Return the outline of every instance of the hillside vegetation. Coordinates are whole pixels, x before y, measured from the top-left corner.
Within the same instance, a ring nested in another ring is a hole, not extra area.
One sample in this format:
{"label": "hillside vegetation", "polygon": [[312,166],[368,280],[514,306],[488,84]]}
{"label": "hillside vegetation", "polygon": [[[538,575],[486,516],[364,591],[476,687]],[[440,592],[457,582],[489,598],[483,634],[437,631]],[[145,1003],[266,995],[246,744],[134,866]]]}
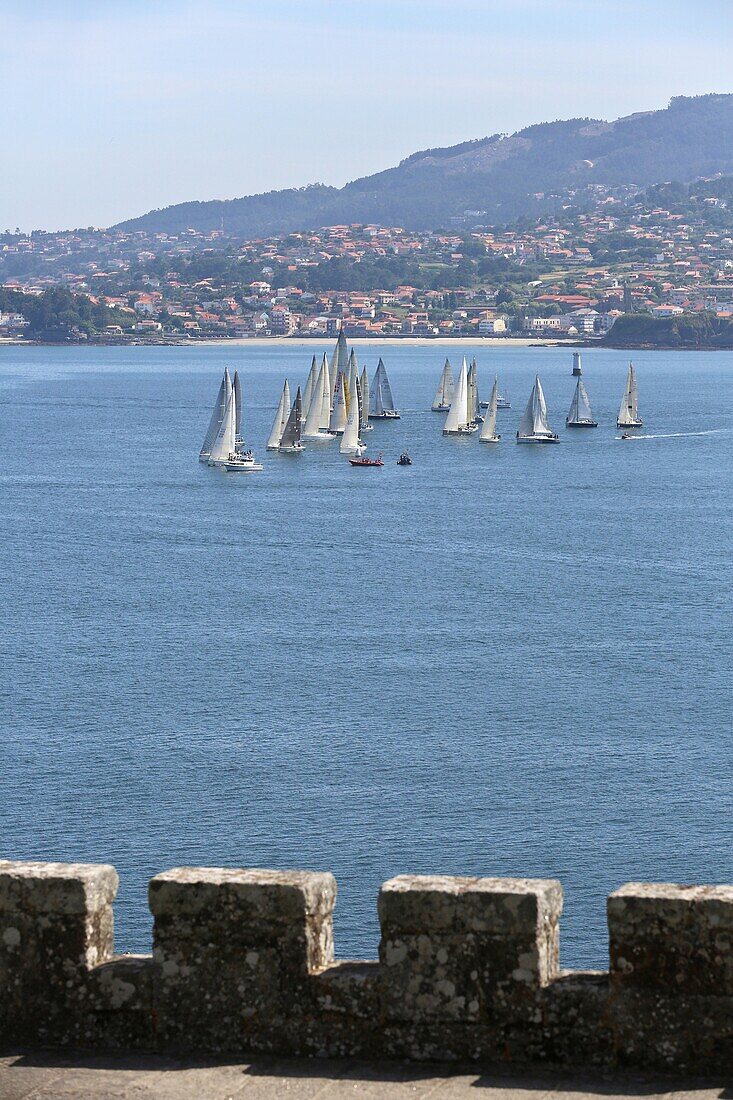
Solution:
{"label": "hillside vegetation", "polygon": [[415,229],[442,228],[467,211],[478,211],[487,223],[504,223],[520,216],[538,215],[559,210],[571,194],[574,202],[592,201],[594,186],[611,188],[644,187],[670,180],[686,181],[720,172],[733,172],[733,94],[674,98],[666,109],[632,115],[612,122],[589,119],[558,121],[532,126],[507,137],[499,134],[447,148],[426,150],[411,155],[397,166],[337,188],[317,185],[241,198],[179,204],[120,223],[119,229],[178,233],[190,227],[206,233],[223,227],[227,234],[248,238],[325,225],[375,222]]}

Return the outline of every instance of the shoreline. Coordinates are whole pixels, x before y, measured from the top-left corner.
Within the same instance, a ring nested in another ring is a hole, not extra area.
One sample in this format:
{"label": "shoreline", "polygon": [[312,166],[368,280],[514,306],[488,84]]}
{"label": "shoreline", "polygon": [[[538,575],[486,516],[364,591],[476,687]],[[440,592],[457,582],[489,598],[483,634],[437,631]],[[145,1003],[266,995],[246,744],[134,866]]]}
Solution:
{"label": "shoreline", "polygon": [[[713,346],[686,346],[644,343],[619,345],[593,340],[588,341],[525,337],[355,337],[348,340],[349,345],[392,348],[401,346],[447,348],[473,347],[500,348],[565,348],[571,350],[586,350],[596,348],[618,352],[661,351],[669,352],[733,351],[733,347]],[[10,337],[0,337],[0,347],[59,348],[164,348],[194,349],[198,347],[263,347],[272,346],[315,347],[332,346],[335,337],[278,337],[258,337],[196,338],[191,340],[129,341],[44,341]]]}

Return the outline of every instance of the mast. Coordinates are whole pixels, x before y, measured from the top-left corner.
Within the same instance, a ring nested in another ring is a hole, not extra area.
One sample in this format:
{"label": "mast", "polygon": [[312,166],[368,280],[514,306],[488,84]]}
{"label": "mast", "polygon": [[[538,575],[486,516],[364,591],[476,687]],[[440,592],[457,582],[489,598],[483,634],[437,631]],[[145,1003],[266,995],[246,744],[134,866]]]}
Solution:
{"label": "mast", "polygon": [[232,385],[227,367],[224,372],[205,437],[200,452],[199,461],[208,461],[213,446],[224,418],[228,399],[232,389]]}

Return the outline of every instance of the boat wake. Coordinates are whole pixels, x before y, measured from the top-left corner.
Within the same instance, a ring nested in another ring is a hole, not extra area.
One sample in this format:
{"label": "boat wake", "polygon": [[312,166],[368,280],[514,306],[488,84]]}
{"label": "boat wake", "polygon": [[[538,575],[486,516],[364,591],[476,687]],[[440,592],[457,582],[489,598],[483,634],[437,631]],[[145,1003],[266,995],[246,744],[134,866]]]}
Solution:
{"label": "boat wake", "polygon": [[622,436],[617,436],[616,439],[624,439],[625,441],[634,440],[643,440],[656,439],[675,438],[697,436],[706,436],[714,434],[719,434],[727,431],[730,429],[712,429],[703,431],[689,432],[666,433],[646,434],[638,434]]}

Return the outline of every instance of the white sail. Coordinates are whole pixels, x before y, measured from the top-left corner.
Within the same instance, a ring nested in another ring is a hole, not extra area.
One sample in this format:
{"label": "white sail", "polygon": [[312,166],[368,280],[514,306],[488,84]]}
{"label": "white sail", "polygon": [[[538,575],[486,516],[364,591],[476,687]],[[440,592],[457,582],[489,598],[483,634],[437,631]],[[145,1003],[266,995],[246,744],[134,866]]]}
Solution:
{"label": "white sail", "polygon": [[276,414],[273,423],[270,435],[267,442],[267,450],[273,450],[278,449],[290,408],[289,399],[289,389],[287,379],[282,390]]}
{"label": "white sail", "polygon": [[482,441],[494,441],[499,438],[496,434],[496,427],[498,400],[498,379],[495,377],[489,400],[487,411],[480,431],[479,438]]}
{"label": "white sail", "polygon": [[581,377],[577,376],[578,380],[576,386],[568,415],[566,419],[566,424],[571,425],[596,425],[590,404],[588,395]]}
{"label": "white sail", "polygon": [[339,372],[348,373],[349,353],[345,336],[343,330],[340,330],[332,358],[329,377],[330,381],[330,390],[332,398],[331,403],[333,405],[335,398],[335,390]]}
{"label": "white sail", "polygon": [[201,448],[199,457],[200,461],[208,461],[213,446],[224,418],[229,396],[232,390],[232,383],[227,369],[225,369],[204,441]]}
{"label": "white sail", "polygon": [[309,408],[313,393],[314,388],[316,384],[318,376],[318,369],[316,357],[317,356],[313,355],[310,369],[303,394],[302,401],[302,407],[306,414]]}
{"label": "white sail", "polygon": [[642,422],[638,415],[638,395],[635,371],[632,363],[630,363],[627,378],[626,387],[619,411],[617,422],[617,427],[624,427],[641,426]]}
{"label": "white sail", "polygon": [[353,394],[351,402],[351,406],[344,429],[342,438],[339,449],[342,454],[352,455],[361,453],[362,447],[359,439],[360,417],[359,399],[357,393]]}
{"label": "white sail", "polygon": [[351,348],[348,363],[347,388],[347,411],[350,411],[350,403],[351,397],[355,394],[359,375],[358,372],[358,361],[355,349]]}
{"label": "white sail", "polygon": [[369,415],[370,393],[368,375],[366,367],[364,367],[361,374],[360,385],[360,401],[361,431],[367,431],[371,430],[368,420]]}
{"label": "white sail", "polygon": [[303,438],[310,439],[317,437],[323,421],[324,403],[326,411],[326,428],[330,411],[330,395],[328,387],[327,366],[324,356],[306,417],[303,433]]}
{"label": "white sail", "polygon": [[343,372],[339,372],[334,393],[334,404],[331,412],[329,424],[329,430],[334,433],[340,434],[345,430],[347,419],[346,390],[346,378]]}
{"label": "white sail", "polygon": [[464,356],[453,398],[442,432],[447,433],[457,432],[467,427],[468,412],[467,401],[467,364]]}
{"label": "white sail", "polygon": [[331,376],[329,370],[328,359],[324,352],[322,363],[322,369],[324,377],[323,387],[325,395],[322,400],[322,405],[320,425],[322,430],[327,430],[332,404],[332,399]]}
{"label": "white sail", "polygon": [[391,387],[383,361],[380,356],[370,391],[370,400],[369,415],[379,418],[396,413]]}
{"label": "white sail", "polygon": [[236,398],[233,388],[230,392],[221,426],[211,449],[209,463],[213,465],[223,463],[229,460],[230,455],[235,452],[236,426]]}
{"label": "white sail", "polygon": [[241,437],[241,425],[243,404],[242,403],[242,394],[240,378],[237,370],[235,370],[232,384],[235,396],[236,419],[235,424],[235,436],[238,441]]}
{"label": "white sail", "polygon": [[289,414],[280,442],[279,450],[295,450],[301,442],[302,418],[302,404],[300,387],[298,387],[295,400]]}
{"label": "white sail", "polygon": [[448,358],[446,358],[445,363],[432,405],[432,411],[443,411],[449,407],[453,398],[455,387],[451,366]]}
{"label": "white sail", "polygon": [[548,423],[546,403],[539,376],[536,376],[535,381],[527,406],[520,422],[517,436],[525,438],[556,438]]}
{"label": "white sail", "polygon": [[469,423],[474,424],[478,423],[479,411],[479,399],[477,369],[477,364],[474,357],[467,373],[467,414]]}

